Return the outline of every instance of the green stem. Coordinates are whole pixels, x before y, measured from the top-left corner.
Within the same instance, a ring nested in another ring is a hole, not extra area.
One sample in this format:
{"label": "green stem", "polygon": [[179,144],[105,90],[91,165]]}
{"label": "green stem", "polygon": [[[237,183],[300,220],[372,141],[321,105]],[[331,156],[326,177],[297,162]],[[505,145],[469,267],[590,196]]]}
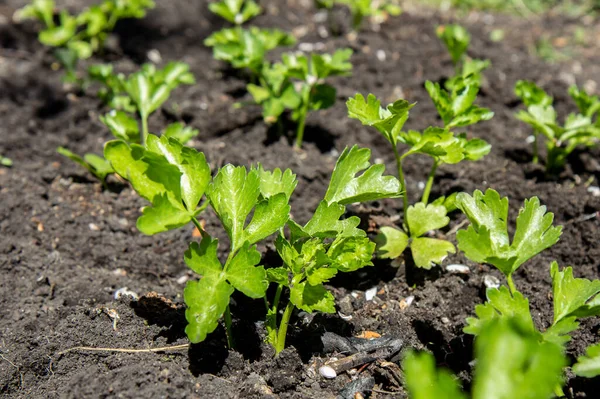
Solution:
{"label": "green stem", "polygon": [[538,135],[535,131],[534,133],[534,140],[532,144],[533,144],[533,157],[532,161],[534,164],[538,164],[539,160],[538,145]]}
{"label": "green stem", "polygon": [[149,134],[148,129],[148,116],[143,113],[140,113],[140,115],[142,123],[142,131],[141,142],[142,146],[146,145],[147,138]]}
{"label": "green stem", "polygon": [[508,274],[510,275],[507,275],[507,281],[511,294],[513,294],[518,291],[517,290],[516,287],[512,278],[512,274]]}
{"label": "green stem", "polygon": [[408,206],[408,192],[402,166],[402,159],[399,153],[396,145],[394,143],[394,154],[396,159],[398,175],[401,184],[403,204],[403,209],[405,213]]}
{"label": "green stem", "polygon": [[275,349],[277,356],[285,347],[285,343],[289,321],[291,317],[294,307],[294,306],[290,300],[287,305],[283,314],[278,332],[277,339],[277,343]]}
{"label": "green stem", "polygon": [[433,183],[436,171],[439,165],[439,161],[435,160],[431,170],[428,176],[427,182],[424,190],[423,193],[421,202],[427,205],[430,193]]}
{"label": "green stem", "polygon": [[232,320],[231,316],[230,307],[231,306],[227,305],[224,315],[225,324],[226,328],[226,333],[228,345],[229,348],[232,349],[235,347],[235,342],[233,337],[232,328]]}
{"label": "green stem", "polygon": [[301,110],[299,116],[298,121],[298,125],[296,135],[296,140],[295,147],[299,149],[302,145],[305,127],[305,124],[307,116],[310,103],[310,95],[313,89],[313,85],[308,85],[305,89],[307,90],[303,94],[303,102]]}
{"label": "green stem", "polygon": [[554,389],[554,393],[558,399],[559,398],[565,397],[565,394],[561,386],[560,385],[556,385]]}

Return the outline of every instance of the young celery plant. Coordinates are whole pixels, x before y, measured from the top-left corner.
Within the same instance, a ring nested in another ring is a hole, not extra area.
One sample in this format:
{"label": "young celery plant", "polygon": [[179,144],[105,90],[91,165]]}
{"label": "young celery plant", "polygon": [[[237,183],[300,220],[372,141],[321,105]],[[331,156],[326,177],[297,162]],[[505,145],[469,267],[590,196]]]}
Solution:
{"label": "young celery plant", "polygon": [[[204,155],[172,138],[149,135],[147,145],[130,144],[123,140],[115,140],[106,144],[105,156],[119,175],[129,181],[136,192],[152,203],[138,219],[137,226],[142,233],[150,235],[182,227],[192,222],[201,233],[202,239],[200,243],[192,243],[185,255],[185,260],[189,267],[204,277],[199,281],[189,281],[184,291],[184,299],[187,305],[186,318],[188,322],[186,332],[192,343],[202,342],[217,326],[219,319],[224,315],[229,346],[234,345],[229,306],[229,299],[235,289],[252,298],[261,298],[265,296],[268,283],[264,267],[258,266],[260,255],[256,248],[256,244],[282,227],[289,218],[288,194],[277,190],[275,183],[266,181],[263,170],[254,168],[248,171],[243,167],[223,166],[211,181],[210,169]],[[218,240],[213,238],[202,228],[196,216],[209,205],[212,207],[222,223],[230,239],[230,247],[226,262],[222,265],[217,256]],[[198,206],[203,194],[208,198],[203,205]],[[245,223],[251,213],[253,218]]]}
{"label": "young celery plant", "polygon": [[435,30],[438,37],[442,42],[450,54],[455,70],[455,75],[446,81],[445,86],[450,91],[460,76],[464,78],[470,75],[474,76],[479,83],[481,80],[481,73],[491,65],[490,60],[481,60],[468,57],[467,52],[470,42],[471,37],[468,31],[463,27],[459,25],[441,25]]}
{"label": "young celery plant", "polygon": [[300,100],[297,108],[293,109],[292,119],[297,122],[297,128],[295,142],[295,148],[301,148],[304,135],[306,119],[310,110],[319,110],[329,108],[334,104],[336,96],[336,88],[324,82],[326,78],[334,76],[344,76],[349,74],[353,68],[349,60],[353,52],[349,49],[341,49],[332,54],[313,54],[309,57],[303,54],[296,54],[290,53],[282,55],[282,63],[285,67],[286,75],[292,82],[296,81],[295,88]]}
{"label": "young celery plant", "polygon": [[143,146],[149,134],[148,125],[148,118],[155,111],[169,98],[172,90],[183,84],[195,84],[195,78],[189,70],[189,65],[182,62],[170,62],[162,69],[157,69],[153,64],[143,64],[140,70],[126,77],[122,74],[114,74],[112,65],[95,65],[90,67],[89,74],[91,79],[97,81],[103,86],[99,93],[102,99],[111,107],[129,112],[136,112],[140,117],[142,128],[140,132],[140,142]]}
{"label": "young celery plant", "polygon": [[268,63],[265,58],[267,53],[278,47],[294,45],[296,41],[292,35],[277,29],[269,29],[254,27],[247,29],[237,28],[223,29],[214,33],[204,41],[205,45],[213,48],[213,55],[215,59],[225,61],[231,64],[232,68],[242,69],[246,68],[251,71],[253,80],[258,80],[261,76],[262,70]]}
{"label": "young celery plant", "polygon": [[18,10],[15,14],[15,20],[19,21],[31,19],[37,19],[45,25],[45,29],[39,33],[39,40],[42,44],[55,48],[54,55],[66,71],[65,81],[72,83],[81,83],[77,75],[76,67],[79,60],[91,58],[92,54],[102,49],[107,36],[112,31],[119,20],[127,18],[143,18],[147,10],[154,7],[154,0],[106,0],[97,5],[87,8],[78,15],[71,15],[65,9],[60,12],[58,25],[54,20],[54,14],[55,4],[54,0],[33,0],[32,3]]}
{"label": "young celery plant", "polygon": [[[346,148],[340,156],[334,169],[327,192],[309,222],[304,227],[290,219],[287,225],[289,231],[288,235],[281,229],[275,244],[283,263],[281,267],[267,269],[267,275],[270,282],[277,284],[276,294],[272,302],[267,304],[268,310],[266,325],[268,333],[268,340],[279,354],[284,348],[290,318],[295,308],[310,312],[318,311],[328,313],[335,313],[334,297],[323,284],[340,272],[350,272],[372,264],[371,260],[375,245],[367,237],[365,232],[357,227],[360,221],[358,217],[340,219],[344,213],[346,204],[399,196],[400,185],[397,179],[391,176],[382,176],[385,169],[384,165],[369,165],[370,150],[355,147]],[[289,300],[279,321],[278,319],[280,302],[284,288],[289,290]]]}
{"label": "young celery plant", "polygon": [[320,2],[321,6],[331,9],[335,3],[347,6],[350,10],[352,17],[352,26],[355,31],[359,30],[365,18],[372,18],[378,24],[385,21],[390,16],[398,16],[403,11],[396,0],[333,0],[329,2]]}
{"label": "young celery plant", "polygon": [[[95,65],[91,67],[89,73],[92,78],[101,82],[105,85],[100,92],[101,97],[110,105],[116,108],[100,118],[101,122],[107,126],[115,138],[130,144],[143,144],[148,135],[147,120],[150,114],[166,101],[172,89],[183,83],[194,83],[194,77],[188,71],[188,65],[181,63],[170,63],[162,70],[156,70],[153,66],[147,65],[142,67],[142,71],[127,78],[121,74],[113,74],[111,65]],[[82,157],[63,147],[59,147],[57,151],[85,168],[106,186],[106,177],[115,172],[110,163],[102,157],[94,154],[86,154]],[[198,130],[187,127],[180,123],[171,123],[162,132],[162,136],[173,138],[184,144],[198,134]],[[138,121],[126,112],[138,112],[142,119],[142,129],[139,128]]]}
{"label": "young celery plant", "polygon": [[[381,227],[381,233],[377,238],[381,258],[397,258],[410,246],[412,256],[416,267],[429,269],[434,264],[440,264],[447,255],[455,252],[454,246],[446,240],[423,237],[428,231],[442,228],[449,223],[448,213],[454,209],[452,196],[447,198],[441,197],[432,203],[428,204],[431,189],[438,166],[445,163],[453,164],[466,160],[475,161],[486,155],[490,150],[490,145],[481,139],[467,139],[465,134],[455,135],[449,128],[479,120],[476,115],[482,114],[479,109],[469,104],[461,108],[455,106],[455,111],[446,128],[430,127],[423,132],[411,131],[403,132],[402,129],[408,118],[409,110],[415,105],[403,100],[399,100],[383,109],[379,100],[371,94],[365,99],[360,93],[348,100],[347,105],[350,117],[359,120],[365,125],[375,127],[390,143],[394,152],[399,176],[403,188],[404,230],[388,227]],[[421,154],[429,156],[433,159],[433,165],[423,192],[421,202],[413,206],[409,206],[407,188],[402,165],[405,158],[414,154]],[[401,153],[398,148],[399,144],[407,145],[408,149]],[[447,94],[448,102],[447,106],[453,105]]]}
{"label": "young celery plant", "polygon": [[546,171],[550,173],[555,173],[563,167],[569,154],[579,146],[591,147],[597,145],[600,139],[600,121],[594,119],[600,108],[600,100],[595,96],[591,96],[574,86],[570,88],[569,92],[579,108],[580,113],[569,114],[562,126],[558,123],[556,112],[552,104],[554,99],[531,81],[518,81],[515,87],[515,92],[527,107],[527,111],[522,110],[515,116],[520,120],[530,125],[533,129],[533,162],[538,163],[538,138],[541,133],[545,137],[547,150]]}
{"label": "young celery plant", "polygon": [[232,24],[240,26],[251,19],[258,15],[262,12],[260,5],[253,0],[221,0],[209,4],[209,10],[215,14],[218,15]]}
{"label": "young celery plant", "polygon": [[546,213],[546,207],[541,205],[537,197],[526,200],[517,217],[516,229],[512,242],[510,242],[508,232],[508,198],[502,198],[494,189],[487,189],[485,194],[477,189],[472,196],[465,193],[459,193],[456,198],[455,204],[467,217],[472,224],[465,230],[461,230],[457,232],[458,247],[471,261],[491,264],[500,270],[506,277],[511,293],[517,292],[511,275],[526,261],[557,242],[562,232],[562,226],[553,227],[553,213]]}

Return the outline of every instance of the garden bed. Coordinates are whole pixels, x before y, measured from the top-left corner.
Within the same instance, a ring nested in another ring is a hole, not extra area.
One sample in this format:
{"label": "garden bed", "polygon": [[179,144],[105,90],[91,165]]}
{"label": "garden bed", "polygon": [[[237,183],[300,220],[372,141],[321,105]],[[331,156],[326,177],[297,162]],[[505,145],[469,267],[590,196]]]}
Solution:
{"label": "garden bed", "polygon": [[[37,41],[35,24],[14,25],[10,20],[13,11],[25,2],[10,0],[0,8],[0,153],[14,160],[13,168],[0,168],[0,391],[11,397],[183,397],[216,398],[241,397],[332,398],[351,378],[344,374],[327,381],[314,372],[314,364],[322,357],[319,337],[325,330],[349,337],[368,331],[403,339],[406,348],[428,349],[468,385],[472,358],[472,337],[461,332],[466,319],[485,298],[484,276],[502,276],[490,266],[474,264],[459,253],[444,262],[470,265],[470,274],[452,274],[439,267],[415,274],[401,263],[377,260],[375,266],[332,280],[331,284],[340,312],[353,317],[345,321],[337,315],[310,317],[300,314],[293,318],[288,347],[277,359],[262,339],[261,304],[235,295],[233,304],[234,326],[239,351],[227,351],[224,330],[219,328],[204,342],[184,350],[158,353],[59,352],[77,346],[145,349],[187,343],[182,292],[187,278],[194,278],[181,256],[194,239],[192,227],[148,237],[139,234],[134,223],[145,201],[115,178],[106,190],[85,171],[56,153],[58,145],[79,153],[100,153],[110,134],[97,118],[107,110],[92,93],[66,93],[57,72],[51,70],[52,59]],[[436,123],[436,112],[423,86],[425,80],[442,81],[452,74],[452,63],[435,34],[435,27],[450,20],[434,12],[413,8],[383,25],[378,33],[366,28],[353,42],[345,36],[321,38],[311,2],[289,0],[280,6],[270,5],[254,24],[292,30],[303,43],[323,43],[327,52],[342,47],[353,47],[353,76],[332,80],[338,90],[336,106],[309,116],[303,151],[295,151],[287,139],[270,136],[257,107],[232,108],[234,103],[244,99],[245,80],[216,60],[201,41],[223,24],[207,10],[206,1],[163,1],[144,19],[120,23],[106,53],[92,61],[112,61],[118,71],[131,72],[147,59],[148,51],[158,51],[163,61],[180,60],[189,63],[198,83],[176,90],[166,106],[150,119],[150,129],[159,130],[172,121],[184,121],[201,131],[192,146],[204,152],[213,169],[227,163],[292,169],[300,181],[291,202],[295,220],[306,222],[324,194],[337,157],[345,147],[357,144],[372,149],[373,158],[385,163],[390,174],[396,169],[390,146],[376,131],[348,118],[344,101],[356,93],[374,93],[389,103],[401,97],[418,104],[411,112],[407,127],[421,129]],[[532,165],[527,127],[512,116],[520,106],[512,90],[517,79],[533,79],[551,93],[561,116],[575,108],[566,93],[570,83],[600,82],[599,51],[583,50],[570,60],[553,66],[530,54],[531,22],[506,16],[475,14],[461,21],[472,32],[471,56],[492,60],[477,102],[495,112],[494,118],[470,130],[493,145],[490,154],[478,162],[440,168],[432,197],[491,187],[510,199],[510,217],[513,223],[522,200],[537,195],[564,228],[560,242],[521,267],[514,280],[530,302],[535,323],[544,329],[552,318],[550,262],[556,259],[561,266],[573,265],[576,277],[600,278],[599,210],[600,199],[588,185],[599,185],[600,150],[574,152],[565,171],[554,178],[545,177],[542,167]],[[393,224],[401,210],[401,200],[388,200],[347,208],[375,233],[378,226]],[[361,372],[375,377],[376,385],[371,398],[406,397],[396,369],[376,362]],[[598,340],[599,320],[586,318],[567,349],[574,358]],[[404,164],[410,192],[426,179],[431,161],[416,156]],[[580,397],[594,397],[600,380],[568,377],[565,389]],[[558,16],[534,23],[544,29],[567,32],[576,22]],[[114,300],[114,292],[124,286],[140,295],[140,301]],[[465,217],[455,212],[445,237],[456,243],[454,232]],[[498,44],[489,39],[490,30],[504,28],[507,38]],[[214,213],[202,213],[207,225],[221,231]],[[376,298],[366,302],[365,291],[377,286]],[[89,2],[71,1],[68,6],[79,9]],[[266,265],[274,247],[267,245]],[[407,307],[406,297],[415,297]]]}

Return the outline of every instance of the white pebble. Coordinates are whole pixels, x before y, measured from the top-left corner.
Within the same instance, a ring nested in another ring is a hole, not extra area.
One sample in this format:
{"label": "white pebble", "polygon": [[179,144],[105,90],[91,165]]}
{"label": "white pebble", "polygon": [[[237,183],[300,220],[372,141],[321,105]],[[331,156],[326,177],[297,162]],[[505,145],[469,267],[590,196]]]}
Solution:
{"label": "white pebble", "polygon": [[451,273],[467,274],[470,273],[470,269],[468,266],[460,264],[452,264],[446,266],[446,270]]}
{"label": "white pebble", "polygon": [[189,279],[189,277],[188,275],[184,275],[180,277],[176,280],[177,283],[182,285],[186,283]]}
{"label": "white pebble", "polygon": [[377,291],[377,287],[375,286],[365,291],[365,297],[366,301],[371,301],[376,295]]}
{"label": "white pebble", "polygon": [[126,286],[115,291],[114,296],[115,299],[117,300],[123,297],[124,296],[129,296],[134,300],[138,300],[139,298],[138,294],[134,292],[129,290]]}
{"label": "white pebble", "polygon": [[377,50],[376,55],[376,57],[379,61],[384,62],[386,59],[386,54],[384,50]]}
{"label": "white pebble", "polygon": [[487,288],[496,288],[496,289],[500,287],[500,283],[499,279],[494,276],[490,275],[486,275],[483,279],[484,284],[486,287]]}
{"label": "white pebble", "polygon": [[326,365],[319,368],[319,372],[321,376],[328,379],[332,379],[337,377],[337,372],[331,367]]}
{"label": "white pebble", "polygon": [[338,314],[342,320],[347,321],[349,321],[353,319],[353,316],[351,315],[346,315],[338,311]]}
{"label": "white pebble", "polygon": [[531,135],[529,136],[525,139],[525,141],[528,145],[529,144],[533,143],[535,140],[535,136],[533,135]]}
{"label": "white pebble", "polygon": [[588,193],[592,194],[592,196],[596,197],[600,197],[600,187],[596,186],[589,186],[587,189]]}
{"label": "white pebble", "polygon": [[298,45],[298,49],[303,52],[307,52],[308,53],[313,51],[315,46],[311,43],[309,43],[303,42]]}
{"label": "white pebble", "polygon": [[152,62],[156,64],[157,64],[161,63],[162,59],[162,57],[160,53],[157,49],[152,49],[147,52],[147,58]]}
{"label": "white pebble", "polygon": [[99,231],[100,229],[96,224],[92,223],[89,224],[89,229],[93,231]]}
{"label": "white pebble", "polygon": [[411,296],[406,297],[404,300],[405,303],[407,307],[411,305],[415,298],[415,297],[411,295]]}
{"label": "white pebble", "polygon": [[417,188],[420,190],[423,190],[425,187],[425,182],[421,181],[420,180],[417,184]]}

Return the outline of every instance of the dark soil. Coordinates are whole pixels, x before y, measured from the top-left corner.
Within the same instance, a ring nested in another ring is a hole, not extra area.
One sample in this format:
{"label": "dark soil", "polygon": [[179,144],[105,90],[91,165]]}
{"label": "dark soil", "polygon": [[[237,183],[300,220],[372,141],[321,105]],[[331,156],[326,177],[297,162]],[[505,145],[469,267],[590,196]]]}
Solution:
{"label": "dark soil", "polygon": [[[97,117],[107,111],[90,90],[78,96],[64,91],[59,72],[51,71],[52,57],[36,41],[36,24],[13,25],[10,15],[26,1],[7,0],[0,4],[0,153],[14,160],[14,167],[0,169],[0,391],[8,397],[45,398],[66,397],[331,398],[351,379],[345,374],[328,381],[315,374],[315,364],[322,357],[318,337],[325,329],[349,337],[367,330],[404,339],[406,348],[430,349],[439,362],[458,374],[468,387],[473,339],[461,332],[466,319],[484,299],[483,277],[499,274],[488,266],[471,264],[460,255],[449,258],[446,263],[465,263],[472,269],[469,275],[450,274],[439,268],[415,277],[402,263],[377,262],[376,267],[334,280],[331,286],[342,312],[353,317],[345,322],[338,316],[294,317],[288,347],[277,360],[264,343],[259,304],[236,297],[232,309],[240,352],[227,351],[223,329],[218,329],[206,342],[181,351],[157,353],[59,352],[75,346],[149,348],[186,343],[182,292],[186,278],[194,278],[182,260],[184,251],[192,240],[192,227],[151,237],[142,236],[134,227],[144,201],[114,179],[108,191],[78,166],[56,154],[56,147],[65,146],[78,153],[101,152],[103,143],[111,137]],[[344,37],[319,38],[311,1],[267,2],[267,14],[255,19],[256,25],[292,29],[302,43],[323,42],[327,51],[348,45],[354,49],[354,76],[335,80],[339,100],[333,108],[309,116],[304,153],[295,153],[286,138],[270,139],[257,108],[232,109],[232,104],[243,98],[245,81],[212,59],[211,51],[202,45],[203,38],[223,25],[207,11],[207,1],[172,0],[160,3],[145,19],[120,23],[106,53],[93,62],[114,62],[118,71],[131,72],[147,59],[148,50],[157,49],[164,61],[181,60],[190,64],[198,83],[175,91],[169,103],[150,120],[155,131],[178,119],[201,130],[194,147],[205,152],[214,169],[226,162],[245,165],[260,162],[267,168],[292,168],[300,182],[291,203],[295,220],[306,221],[322,196],[337,155],[347,146],[359,144],[368,148],[394,172],[393,156],[384,139],[346,116],[344,100],[358,92],[372,92],[390,102],[400,97],[416,102],[407,127],[420,129],[439,122],[423,87],[425,80],[441,81],[453,72],[450,61],[434,33],[436,26],[449,20],[427,10],[409,8],[405,14],[384,24],[378,33],[367,27],[354,42]],[[550,261],[573,266],[577,277],[600,278],[599,218],[584,218],[600,209],[600,199],[588,192],[586,182],[598,185],[600,150],[575,153],[561,176],[546,178],[541,167],[530,165],[529,131],[512,116],[518,105],[512,90],[517,79],[533,79],[553,93],[561,116],[575,109],[565,92],[571,82],[590,85],[600,81],[598,52],[586,47],[564,64],[548,65],[529,53],[534,39],[546,32],[570,32],[579,23],[560,16],[529,20],[475,13],[460,21],[473,33],[472,56],[493,61],[478,102],[496,112],[494,119],[469,131],[494,145],[491,154],[478,163],[440,169],[432,196],[492,187],[510,198],[512,221],[523,199],[537,195],[565,228],[561,241],[523,266],[514,278],[517,285],[530,300],[535,321],[542,330],[552,321]],[[376,379],[371,398],[406,397],[395,369],[375,362],[360,373]],[[400,201],[392,200],[348,210],[361,216],[373,226],[390,223],[400,212]],[[599,320],[585,320],[568,348],[573,358],[598,339]],[[427,160],[416,157],[406,163],[409,189],[414,201],[430,166]],[[596,397],[600,380],[568,378],[566,390],[579,397]],[[123,286],[143,297],[140,301],[114,300],[114,292]],[[503,27],[507,36],[501,44],[489,41],[489,31]],[[215,215],[205,213],[209,231],[220,231]],[[364,301],[364,290],[377,286],[376,299]],[[78,10],[90,1],[58,2]],[[598,36],[597,25],[587,20],[590,37]],[[448,232],[464,220],[456,213]],[[110,315],[116,312],[119,318],[115,329]],[[375,57],[378,51],[385,51],[385,61]],[[414,295],[411,307],[402,300]]]}

